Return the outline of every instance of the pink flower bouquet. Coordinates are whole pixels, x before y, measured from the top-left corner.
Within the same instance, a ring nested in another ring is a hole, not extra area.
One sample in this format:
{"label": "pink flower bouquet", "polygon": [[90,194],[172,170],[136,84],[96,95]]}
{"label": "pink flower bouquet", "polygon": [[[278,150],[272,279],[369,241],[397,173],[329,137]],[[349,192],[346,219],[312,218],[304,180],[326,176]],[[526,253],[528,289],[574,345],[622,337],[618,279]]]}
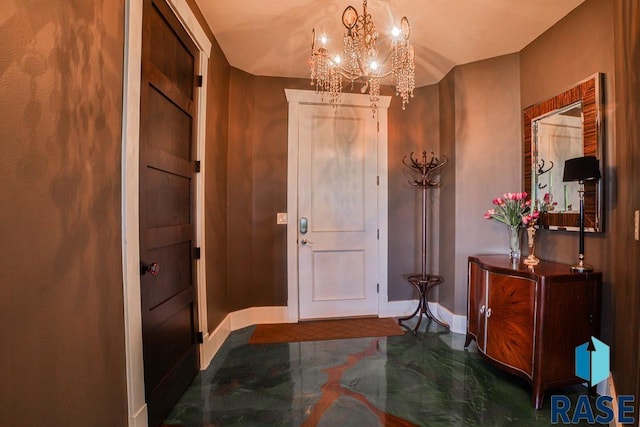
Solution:
{"label": "pink flower bouquet", "polygon": [[[529,215],[531,202],[530,200],[526,200],[527,192],[520,192],[518,193],[506,193],[501,197],[496,198],[492,200],[494,208],[490,209],[484,214],[484,218],[489,219],[494,219],[511,227],[518,227],[528,223],[532,219],[527,219],[527,222],[524,222],[524,217]],[[534,212],[535,216],[536,220],[540,213]]]}

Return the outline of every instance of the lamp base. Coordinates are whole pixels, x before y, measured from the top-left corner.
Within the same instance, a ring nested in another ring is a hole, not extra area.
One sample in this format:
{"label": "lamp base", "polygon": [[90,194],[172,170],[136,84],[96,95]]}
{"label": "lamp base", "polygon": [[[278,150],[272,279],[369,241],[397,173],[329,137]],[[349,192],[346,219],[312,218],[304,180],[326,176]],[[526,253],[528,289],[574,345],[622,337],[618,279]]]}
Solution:
{"label": "lamp base", "polygon": [[577,273],[582,273],[591,272],[594,270],[592,266],[587,265],[579,266],[581,265],[570,266],[571,271]]}
{"label": "lamp base", "polygon": [[523,261],[525,265],[534,266],[539,264],[540,262],[540,260],[534,255],[531,254]]}
{"label": "lamp base", "polygon": [[584,263],[581,259],[578,264],[570,267],[571,272],[578,273],[585,273],[594,271],[594,268],[590,265]]}

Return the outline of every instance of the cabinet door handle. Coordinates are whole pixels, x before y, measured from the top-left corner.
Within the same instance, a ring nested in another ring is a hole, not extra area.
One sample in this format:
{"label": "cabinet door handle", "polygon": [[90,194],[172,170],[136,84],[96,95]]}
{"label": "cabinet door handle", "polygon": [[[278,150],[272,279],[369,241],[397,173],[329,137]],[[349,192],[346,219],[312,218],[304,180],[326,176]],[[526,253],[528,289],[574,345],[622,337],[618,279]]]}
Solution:
{"label": "cabinet door handle", "polygon": [[487,308],[486,312],[487,312],[486,314],[487,318],[491,317],[492,311],[492,309],[491,308]]}
{"label": "cabinet door handle", "polygon": [[486,306],[484,305],[483,304],[480,308],[480,314],[484,314]]}

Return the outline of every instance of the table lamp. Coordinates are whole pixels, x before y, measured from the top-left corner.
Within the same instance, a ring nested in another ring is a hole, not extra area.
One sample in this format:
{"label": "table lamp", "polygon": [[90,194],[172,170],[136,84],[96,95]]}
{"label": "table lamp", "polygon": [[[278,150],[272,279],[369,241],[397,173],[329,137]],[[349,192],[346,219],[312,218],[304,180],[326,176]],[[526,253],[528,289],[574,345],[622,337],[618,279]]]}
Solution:
{"label": "table lamp", "polygon": [[564,165],[563,182],[578,181],[579,187],[579,204],[580,208],[579,215],[579,259],[578,264],[571,267],[571,271],[580,273],[593,271],[592,267],[584,263],[584,181],[597,180],[601,178],[598,160],[595,156],[585,156],[566,160]]}

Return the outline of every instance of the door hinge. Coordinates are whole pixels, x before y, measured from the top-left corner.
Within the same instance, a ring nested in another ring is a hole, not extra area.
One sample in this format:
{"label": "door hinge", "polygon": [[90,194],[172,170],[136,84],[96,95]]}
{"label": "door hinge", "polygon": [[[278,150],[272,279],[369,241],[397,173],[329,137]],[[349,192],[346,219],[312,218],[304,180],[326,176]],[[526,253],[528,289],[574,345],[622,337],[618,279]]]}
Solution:
{"label": "door hinge", "polygon": [[380,128],[380,123],[378,120],[377,125],[377,131],[379,134]]}
{"label": "door hinge", "polygon": [[377,229],[377,240],[381,239],[380,238],[380,231],[381,230]]}
{"label": "door hinge", "polygon": [[200,173],[201,171],[201,161],[198,160],[194,162],[194,169],[195,173]]}
{"label": "door hinge", "polygon": [[200,259],[201,257],[201,248],[199,247],[194,247],[194,259]]}
{"label": "door hinge", "polygon": [[380,183],[380,179],[379,178],[381,177],[377,176],[376,179],[376,183],[379,187]]}
{"label": "door hinge", "polygon": [[196,339],[197,343],[203,344],[204,343],[204,339],[203,332],[199,331],[196,334]]}
{"label": "door hinge", "polygon": [[379,293],[379,287],[380,287],[379,283],[377,283],[377,293]]}
{"label": "door hinge", "polygon": [[589,314],[588,319],[589,323],[592,324],[594,323],[594,316],[593,314]]}
{"label": "door hinge", "polygon": [[198,75],[196,78],[196,83],[197,87],[202,87],[203,85],[203,77],[202,75]]}

